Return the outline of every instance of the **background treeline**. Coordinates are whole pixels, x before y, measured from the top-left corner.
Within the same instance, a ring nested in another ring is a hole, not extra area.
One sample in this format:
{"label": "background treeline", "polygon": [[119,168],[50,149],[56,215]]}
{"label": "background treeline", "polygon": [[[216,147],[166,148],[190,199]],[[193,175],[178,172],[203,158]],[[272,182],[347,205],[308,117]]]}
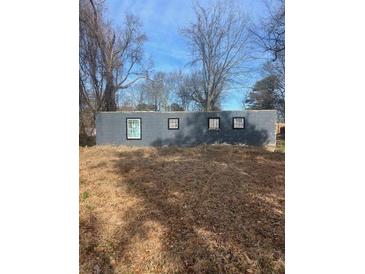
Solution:
{"label": "background treeline", "polygon": [[80,135],[90,135],[94,126],[95,113],[99,111],[134,110],[167,111],[199,110],[204,111],[220,110],[223,96],[229,96],[230,90],[244,86],[250,73],[258,68],[250,66],[255,59],[267,57],[268,61],[259,68],[262,78],[248,91],[242,88],[245,98],[242,103],[242,107],[248,109],[277,109],[280,121],[285,119],[285,15],[284,2],[280,2],[274,6],[267,5],[268,16],[264,18],[257,24],[252,24],[246,14],[232,1],[216,1],[208,7],[203,7],[198,3],[194,5],[195,19],[179,31],[184,38],[190,51],[190,62],[180,70],[169,72],[153,71],[153,61],[145,56],[143,46],[149,34],[143,31],[142,23],[136,15],[126,14],[120,28],[116,28],[111,22],[106,19],[104,1],[80,0],[79,61],[79,97]]}

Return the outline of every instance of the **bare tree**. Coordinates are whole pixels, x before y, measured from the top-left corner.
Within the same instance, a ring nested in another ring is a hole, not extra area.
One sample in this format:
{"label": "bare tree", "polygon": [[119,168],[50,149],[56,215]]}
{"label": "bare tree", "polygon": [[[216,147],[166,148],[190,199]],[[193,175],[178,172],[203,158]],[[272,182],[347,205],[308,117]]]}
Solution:
{"label": "bare tree", "polygon": [[285,54],[285,5],[284,0],[279,0],[279,6],[275,7],[266,3],[267,9],[269,15],[261,21],[260,26],[251,29],[254,35],[259,46],[267,52],[271,53],[273,57],[273,61],[275,61],[279,58],[285,57],[284,52]]}
{"label": "bare tree", "polygon": [[137,88],[140,90],[138,92],[139,96],[138,105],[148,105],[148,109],[151,109],[151,106],[153,106],[152,110],[157,111],[168,110],[169,98],[170,91],[167,87],[166,82],[166,73],[158,72],[153,75],[152,79],[147,79],[139,84]]}
{"label": "bare tree", "polygon": [[272,58],[271,62],[264,63],[263,71],[266,76],[274,75],[277,80],[277,88],[274,95],[276,99],[276,104],[280,120],[285,120],[285,5],[284,0],[279,0],[279,6],[275,7],[271,5],[267,4],[267,8],[269,16],[263,19],[260,25],[253,28],[251,30],[257,44],[263,51],[271,54]]}
{"label": "bare tree", "polygon": [[212,103],[208,104],[207,103],[209,95],[205,92],[204,87],[205,85],[203,77],[201,73],[196,71],[192,71],[183,78],[183,86],[180,91],[182,96],[189,100],[191,100],[196,103],[194,107],[196,110],[211,111],[219,110],[219,98],[223,92],[220,90],[220,94],[212,100],[208,100]]}
{"label": "bare tree", "polygon": [[217,2],[208,8],[204,8],[197,3],[195,7],[196,20],[182,30],[182,34],[188,41],[191,47],[192,53],[192,60],[191,64],[195,73],[192,74],[191,82],[193,89],[192,98],[199,104],[203,110],[208,111],[213,110],[219,107],[222,91],[232,83],[238,75],[242,74],[243,65],[248,56],[246,50],[248,45],[249,31],[249,23],[246,17],[241,13],[237,7],[233,6],[232,2]]}
{"label": "bare tree", "polygon": [[118,91],[129,87],[140,79],[147,77],[147,70],[143,65],[143,44],[147,37],[141,32],[141,25],[137,17],[127,14],[123,23],[123,27],[120,31],[116,31],[111,24],[105,20],[103,13],[103,7],[102,2],[97,3],[92,0],[80,0],[79,35],[80,50],[79,55],[80,68],[79,71],[79,83],[80,101],[94,112],[102,110],[107,111],[113,111],[117,109],[117,95]]}
{"label": "bare tree", "polygon": [[149,103],[154,105],[155,107],[155,111],[168,110],[169,96],[169,91],[166,85],[166,74],[162,72],[157,72],[153,77],[153,81],[145,81],[145,87],[147,90],[147,95],[148,101]]}
{"label": "bare tree", "polygon": [[181,80],[179,83],[179,86],[177,87],[176,94],[179,103],[186,111],[189,110],[193,100],[193,93],[194,91],[191,84],[189,75],[182,75]]}
{"label": "bare tree", "polygon": [[[193,99],[192,98],[192,92],[189,86],[190,85],[189,78],[188,74],[184,73],[180,70],[171,72],[166,75],[166,87],[170,92],[171,108],[178,109],[189,110],[192,104]],[[174,104],[174,106],[171,105]]]}

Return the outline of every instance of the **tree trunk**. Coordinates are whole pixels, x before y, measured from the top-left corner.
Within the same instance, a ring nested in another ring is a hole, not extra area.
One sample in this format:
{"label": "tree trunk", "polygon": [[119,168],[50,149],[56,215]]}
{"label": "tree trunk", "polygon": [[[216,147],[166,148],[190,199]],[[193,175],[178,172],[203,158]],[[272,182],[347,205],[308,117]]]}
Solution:
{"label": "tree trunk", "polygon": [[205,107],[205,111],[211,111],[212,109],[212,105],[211,107],[212,102],[210,96],[209,98],[209,94],[206,99]]}
{"label": "tree trunk", "polygon": [[115,96],[116,92],[115,87],[111,84],[107,83],[105,90],[105,96],[104,105],[105,103],[104,110],[107,111],[116,111],[117,107],[116,104],[116,100]]}

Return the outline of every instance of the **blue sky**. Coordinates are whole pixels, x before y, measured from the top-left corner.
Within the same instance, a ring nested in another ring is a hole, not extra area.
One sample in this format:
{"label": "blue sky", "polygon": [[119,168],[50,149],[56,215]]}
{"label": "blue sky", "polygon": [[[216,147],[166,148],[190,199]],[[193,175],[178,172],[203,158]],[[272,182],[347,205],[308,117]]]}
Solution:
{"label": "blue sky", "polygon": [[[189,62],[189,51],[186,43],[179,33],[179,29],[194,19],[193,7],[194,1],[190,0],[115,0],[106,0],[107,14],[112,22],[117,26],[121,24],[123,17],[126,12],[135,14],[139,16],[143,24],[143,29],[147,35],[148,40],[145,44],[145,53],[152,58],[154,65],[154,71],[163,71],[167,72],[179,69],[187,70],[189,68],[185,65]],[[232,89],[226,92],[227,95],[223,98],[222,107],[225,110],[233,110],[242,109],[242,100],[249,87],[253,85],[260,76],[258,68],[263,61],[262,59],[249,64],[258,71],[246,76],[247,82],[244,86],[237,89]],[[257,22],[260,18],[266,14],[266,10],[264,0],[238,0],[233,1],[240,6],[244,12],[246,12],[252,22]],[[209,5],[211,1],[206,0],[200,1],[203,6]]]}

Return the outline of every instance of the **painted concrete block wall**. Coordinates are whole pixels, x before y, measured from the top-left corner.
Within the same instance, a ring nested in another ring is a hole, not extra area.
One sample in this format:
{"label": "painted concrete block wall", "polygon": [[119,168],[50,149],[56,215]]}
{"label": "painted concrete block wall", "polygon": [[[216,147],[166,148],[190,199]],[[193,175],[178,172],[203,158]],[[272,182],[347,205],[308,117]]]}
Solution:
{"label": "painted concrete block wall", "polygon": [[[105,112],[99,112],[96,116],[96,144],[107,144],[137,146],[152,146],[175,145],[185,146],[201,144],[223,143],[238,144],[244,144],[260,146],[267,145],[272,146],[276,144],[276,137],[275,133],[276,121],[276,110],[253,110],[249,111],[232,111],[210,112]],[[126,118],[141,118],[142,122],[142,140],[127,140],[126,135]],[[208,117],[220,117],[220,130],[208,130]],[[245,117],[245,129],[232,129],[232,117]],[[168,118],[179,118],[179,130],[168,130]]]}

